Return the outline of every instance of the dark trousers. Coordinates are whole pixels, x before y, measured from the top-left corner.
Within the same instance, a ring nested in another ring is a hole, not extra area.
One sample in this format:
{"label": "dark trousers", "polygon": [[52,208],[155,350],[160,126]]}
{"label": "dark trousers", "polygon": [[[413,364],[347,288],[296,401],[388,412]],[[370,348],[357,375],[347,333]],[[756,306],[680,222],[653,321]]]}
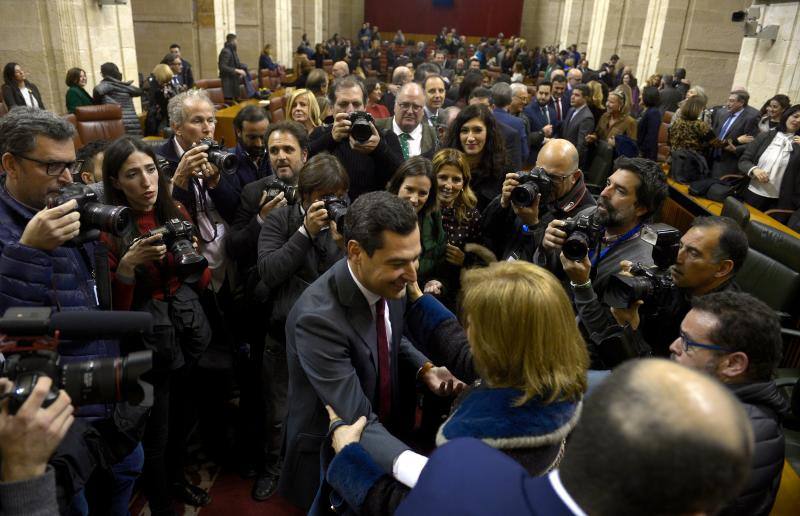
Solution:
{"label": "dark trousers", "polygon": [[743,196],[743,200],[755,208],[761,211],[766,211],[775,208],[778,202],[778,199],[765,197],[754,193],[748,189],[745,189]]}
{"label": "dark trousers", "polygon": [[154,393],[154,398],[143,441],[144,453],[145,458],[143,474],[144,489],[147,496],[151,511],[154,515],[171,510],[171,497],[169,488],[171,481],[167,466],[166,454],[169,432],[170,372],[152,372],[148,381],[153,385]]}

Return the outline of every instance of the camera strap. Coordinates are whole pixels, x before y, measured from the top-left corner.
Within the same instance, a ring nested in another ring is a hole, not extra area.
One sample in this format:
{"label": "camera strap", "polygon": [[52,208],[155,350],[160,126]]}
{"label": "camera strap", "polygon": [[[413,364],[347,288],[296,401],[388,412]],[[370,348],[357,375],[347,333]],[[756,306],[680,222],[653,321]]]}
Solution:
{"label": "camera strap", "polygon": [[602,244],[602,239],[596,248],[589,251],[588,255],[590,259],[593,268],[609,254],[614,248],[637,235],[640,231],[643,224],[639,224],[614,241],[607,247],[598,253],[597,252]]}
{"label": "camera strap", "polygon": [[[101,310],[112,310],[112,299],[110,277],[110,269],[108,255],[108,250],[105,244],[101,242],[96,242],[94,250],[94,268],[93,275],[95,279],[95,291],[98,305]],[[85,255],[85,250],[82,249]]]}

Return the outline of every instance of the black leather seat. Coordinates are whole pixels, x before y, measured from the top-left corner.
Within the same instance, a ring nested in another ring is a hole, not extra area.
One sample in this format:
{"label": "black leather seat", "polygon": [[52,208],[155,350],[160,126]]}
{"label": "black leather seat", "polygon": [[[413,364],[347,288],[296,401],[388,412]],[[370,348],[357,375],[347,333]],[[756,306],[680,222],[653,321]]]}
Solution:
{"label": "black leather seat", "polygon": [[732,196],[729,196],[724,199],[721,215],[728,217],[736,221],[742,229],[746,228],[750,219],[750,212],[748,208],[744,203]]}

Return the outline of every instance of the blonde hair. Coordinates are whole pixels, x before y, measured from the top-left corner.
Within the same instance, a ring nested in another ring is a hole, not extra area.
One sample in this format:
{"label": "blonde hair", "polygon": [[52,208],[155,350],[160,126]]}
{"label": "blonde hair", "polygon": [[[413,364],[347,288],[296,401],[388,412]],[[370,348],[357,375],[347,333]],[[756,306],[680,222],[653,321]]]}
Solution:
{"label": "blonde hair", "polygon": [[152,73],[156,80],[159,85],[162,85],[172,80],[174,76],[173,72],[167,64],[157,64],[152,71]]}
{"label": "blonde hair", "polygon": [[[612,92],[622,99],[622,103],[621,114],[629,114],[632,103],[632,89],[627,85],[623,84],[619,84],[616,89]],[[620,94],[622,94],[621,98],[620,96]]]}
{"label": "blonde hair", "polygon": [[605,109],[605,106],[603,102],[603,92],[601,84],[597,81],[594,80],[587,83],[587,85],[590,89],[591,93],[589,100],[590,104],[600,109]]}
{"label": "blonde hair", "polygon": [[470,186],[471,178],[470,168],[465,155],[461,151],[451,148],[443,148],[434,155],[432,162],[433,168],[433,175],[435,178],[442,167],[449,165],[455,167],[461,172],[463,179],[463,187],[461,193],[454,202],[455,215],[458,222],[463,223],[468,220],[467,211],[473,209],[477,204],[477,198]]}
{"label": "blonde hair", "polygon": [[309,118],[315,128],[323,124],[320,117],[320,109],[315,96],[309,89],[302,88],[292,92],[288,103],[287,112],[288,118],[293,120],[291,114],[294,108],[295,103],[299,97],[306,95],[309,108]]}
{"label": "blonde hair", "polygon": [[495,262],[485,268],[476,268],[465,271],[462,277],[462,309],[468,326],[467,331],[476,369],[482,379],[494,388],[513,388],[525,393],[516,401],[517,407],[536,397],[540,397],[546,402],[580,399],[587,388],[588,351],[578,328],[570,301],[561,283],[547,270],[526,261]]}

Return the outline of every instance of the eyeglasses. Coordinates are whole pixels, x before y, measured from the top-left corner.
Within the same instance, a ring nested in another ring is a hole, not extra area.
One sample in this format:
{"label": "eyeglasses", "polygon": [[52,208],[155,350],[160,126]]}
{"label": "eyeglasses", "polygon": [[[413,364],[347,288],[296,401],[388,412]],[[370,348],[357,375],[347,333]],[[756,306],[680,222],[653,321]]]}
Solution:
{"label": "eyeglasses", "polygon": [[726,348],[719,346],[711,344],[700,343],[692,340],[682,331],[680,331],[679,336],[683,345],[683,351],[687,353],[690,347],[695,347],[717,351],[728,351]]}
{"label": "eyeglasses", "polygon": [[557,174],[553,174],[549,172],[542,167],[535,167],[534,170],[547,175],[554,184],[560,184],[564,182],[567,178],[571,177],[572,173],[563,176]]}
{"label": "eyeglasses", "polygon": [[70,173],[81,170],[83,164],[83,160],[76,160],[67,162],[49,161],[40,160],[35,158],[14,154],[17,157],[46,166],[45,171],[48,176],[58,176],[68,169]]}
{"label": "eyeglasses", "polygon": [[424,106],[420,105],[418,105],[408,102],[400,102],[402,103],[398,103],[399,108],[406,111],[411,110],[418,112],[423,109]]}

